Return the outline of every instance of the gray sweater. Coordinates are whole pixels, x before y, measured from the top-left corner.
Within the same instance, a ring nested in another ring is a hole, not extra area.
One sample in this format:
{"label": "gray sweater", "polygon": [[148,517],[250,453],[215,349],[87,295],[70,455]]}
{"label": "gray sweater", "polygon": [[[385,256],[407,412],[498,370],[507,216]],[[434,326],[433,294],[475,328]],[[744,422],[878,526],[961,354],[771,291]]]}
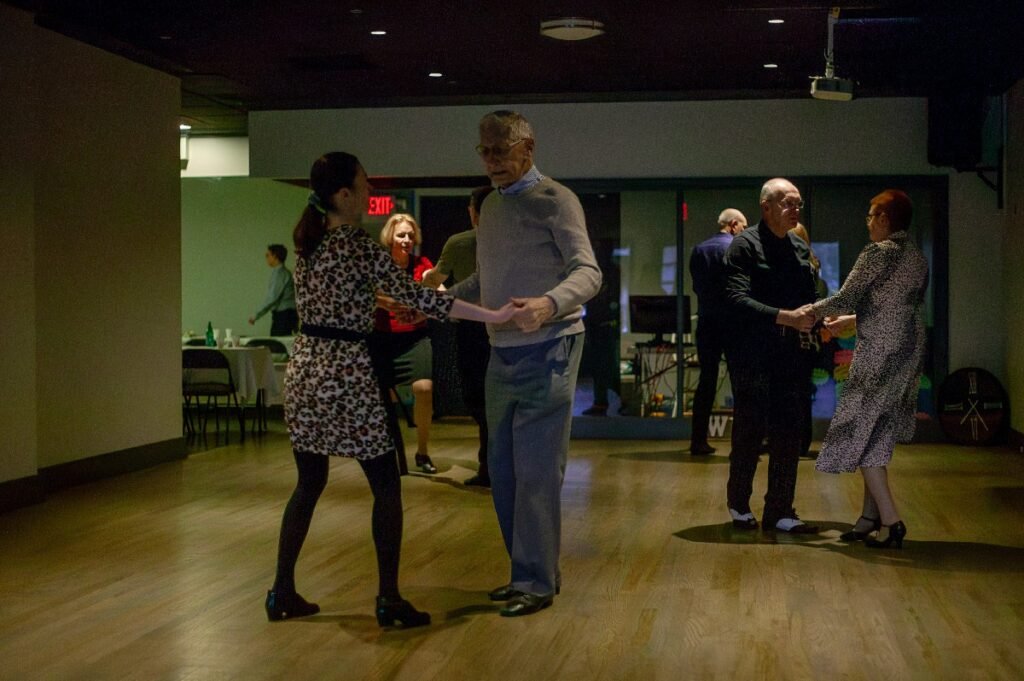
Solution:
{"label": "gray sweater", "polygon": [[564,186],[547,177],[518,195],[510,196],[492,192],[483,202],[477,234],[477,272],[449,290],[455,297],[476,301],[489,308],[499,308],[512,297],[549,297],[555,302],[556,312],[537,332],[523,333],[511,322],[499,325],[487,324],[491,345],[497,347],[521,346],[584,331],[581,306],[598,292],[602,278],[588,237],[583,210],[577,197]]}

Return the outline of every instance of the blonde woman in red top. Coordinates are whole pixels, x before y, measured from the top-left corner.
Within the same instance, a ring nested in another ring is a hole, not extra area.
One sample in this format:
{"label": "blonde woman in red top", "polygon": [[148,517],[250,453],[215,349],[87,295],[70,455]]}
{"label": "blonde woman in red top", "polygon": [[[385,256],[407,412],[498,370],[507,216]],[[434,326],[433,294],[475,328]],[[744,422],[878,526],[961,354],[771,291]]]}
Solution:
{"label": "blonde woman in red top", "polygon": [[[425,314],[415,312],[378,292],[377,301],[378,308],[375,323],[376,338],[386,342],[388,355],[391,359],[392,374],[383,378],[388,385],[411,385],[414,401],[413,415],[417,432],[417,451],[414,464],[424,473],[433,474],[438,472],[429,455],[429,440],[433,411],[432,350]],[[430,260],[415,253],[415,249],[422,241],[421,230],[414,217],[408,214],[395,214],[388,219],[380,234],[380,242],[391,255],[398,266],[405,271],[416,281],[422,283],[424,273],[434,267]]]}

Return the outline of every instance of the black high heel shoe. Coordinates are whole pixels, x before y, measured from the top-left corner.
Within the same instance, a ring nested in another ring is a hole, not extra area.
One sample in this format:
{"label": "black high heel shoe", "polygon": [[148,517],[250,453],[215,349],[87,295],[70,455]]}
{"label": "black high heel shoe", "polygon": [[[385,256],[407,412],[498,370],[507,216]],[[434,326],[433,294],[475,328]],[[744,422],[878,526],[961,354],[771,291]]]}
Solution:
{"label": "black high heel shoe", "polygon": [[427,474],[436,474],[438,469],[434,465],[429,455],[424,455],[416,452],[415,457],[415,464],[421,471]]}
{"label": "black high heel shoe", "polygon": [[308,602],[297,594],[293,593],[289,595],[280,594],[274,591],[268,591],[265,605],[268,621],[276,621],[309,616],[317,613],[321,610],[317,604]]}
{"label": "black high heel shoe", "polygon": [[380,627],[394,626],[397,620],[402,628],[408,628],[429,625],[431,621],[431,617],[429,613],[416,610],[409,602],[401,598],[395,599],[379,595],[376,600],[376,617]]}
{"label": "black high heel shoe", "polygon": [[902,549],[903,541],[907,533],[907,528],[901,520],[888,526],[883,526],[888,528],[889,532],[885,540],[867,539],[864,545],[871,548],[888,548],[892,546],[897,549]]}
{"label": "black high heel shoe", "polygon": [[[880,518],[871,518],[862,515],[858,519],[851,530],[840,535],[841,541],[861,541],[865,539],[874,531],[878,531],[881,527],[881,523]],[[856,530],[856,526],[862,519],[871,523],[871,528],[866,531],[860,531]]]}

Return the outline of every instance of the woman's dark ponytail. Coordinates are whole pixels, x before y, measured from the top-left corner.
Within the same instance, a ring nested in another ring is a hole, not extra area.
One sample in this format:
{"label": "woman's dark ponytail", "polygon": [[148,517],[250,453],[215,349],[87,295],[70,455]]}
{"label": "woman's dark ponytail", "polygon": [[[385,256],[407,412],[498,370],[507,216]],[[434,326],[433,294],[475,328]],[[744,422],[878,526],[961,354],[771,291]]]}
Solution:
{"label": "woman's dark ponytail", "polygon": [[331,204],[333,196],[342,188],[353,188],[360,165],[359,161],[354,155],[343,152],[330,152],[317,159],[312,166],[310,176],[310,186],[311,192],[306,206],[293,232],[293,238],[297,257],[308,258],[315,252],[326,235],[327,227],[327,213],[337,208]]}

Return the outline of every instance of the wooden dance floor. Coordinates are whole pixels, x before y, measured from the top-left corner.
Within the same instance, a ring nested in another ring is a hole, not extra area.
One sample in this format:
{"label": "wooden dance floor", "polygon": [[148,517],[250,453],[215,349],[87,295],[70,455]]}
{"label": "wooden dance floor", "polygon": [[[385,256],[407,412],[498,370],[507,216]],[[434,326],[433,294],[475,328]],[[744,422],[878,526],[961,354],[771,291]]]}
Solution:
{"label": "wooden dance floor", "polygon": [[[186,460],[52,494],[43,504],[0,515],[0,679],[276,680],[737,679],[1024,679],[1024,457],[1007,450],[918,445],[898,448],[891,476],[909,533],[904,551],[876,551],[837,540],[859,513],[860,477],[816,474],[812,461],[801,461],[796,507],[802,516],[823,526],[822,536],[805,538],[733,531],[724,505],[728,445],[718,442],[719,454],[702,460],[680,453],[685,443],[660,441],[574,441],[564,488],[563,588],[553,607],[527,618],[503,619],[485,593],[508,579],[508,565],[487,492],[460,484],[475,469],[475,433],[469,425],[444,423],[435,425],[432,454],[440,474],[404,478],[405,531],[401,581],[405,597],[434,615],[433,626],[408,631],[379,629],[373,616],[376,574],[369,524],[370,494],[357,463],[336,459],[298,567],[298,588],[324,610],[316,617],[279,623],[266,622],[262,600],[272,581],[280,515],[295,480],[290,451],[282,432],[194,454]],[[755,513],[760,513],[767,465],[762,462],[755,488]]]}

